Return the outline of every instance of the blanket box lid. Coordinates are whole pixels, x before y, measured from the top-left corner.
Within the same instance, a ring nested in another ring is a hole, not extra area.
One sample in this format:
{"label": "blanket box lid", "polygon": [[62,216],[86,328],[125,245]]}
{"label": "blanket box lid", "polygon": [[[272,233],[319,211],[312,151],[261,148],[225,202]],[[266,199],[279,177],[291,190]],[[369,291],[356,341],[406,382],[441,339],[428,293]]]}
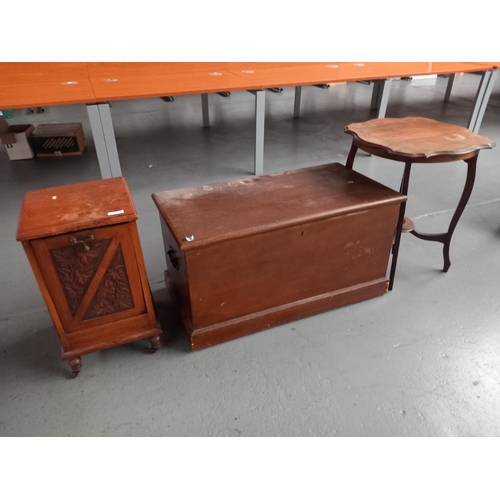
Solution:
{"label": "blanket box lid", "polygon": [[175,190],[159,192],[152,195],[154,202],[181,250],[185,251],[227,240],[239,238],[313,221],[361,211],[376,207],[406,201],[405,196],[339,163],[332,163],[279,173]]}

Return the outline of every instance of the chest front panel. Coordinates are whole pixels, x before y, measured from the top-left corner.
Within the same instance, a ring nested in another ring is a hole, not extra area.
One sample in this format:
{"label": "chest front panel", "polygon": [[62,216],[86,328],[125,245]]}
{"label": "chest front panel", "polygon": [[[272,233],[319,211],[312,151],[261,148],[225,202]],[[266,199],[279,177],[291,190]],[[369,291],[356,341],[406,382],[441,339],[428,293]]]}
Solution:
{"label": "chest front panel", "polygon": [[64,328],[67,333],[119,320],[145,312],[144,298],[141,292],[140,281],[134,250],[130,236],[130,228],[128,224],[116,225],[36,240],[31,243]]}

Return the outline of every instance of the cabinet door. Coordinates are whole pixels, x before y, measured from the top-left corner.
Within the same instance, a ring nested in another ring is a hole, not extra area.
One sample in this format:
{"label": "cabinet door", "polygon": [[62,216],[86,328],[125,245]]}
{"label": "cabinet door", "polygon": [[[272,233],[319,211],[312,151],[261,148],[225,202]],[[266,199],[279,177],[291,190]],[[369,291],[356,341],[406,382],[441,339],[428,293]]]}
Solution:
{"label": "cabinet door", "polygon": [[128,223],[111,226],[61,235],[32,241],[33,248],[64,328],[67,333],[116,321],[144,313],[146,311],[140,278]]}

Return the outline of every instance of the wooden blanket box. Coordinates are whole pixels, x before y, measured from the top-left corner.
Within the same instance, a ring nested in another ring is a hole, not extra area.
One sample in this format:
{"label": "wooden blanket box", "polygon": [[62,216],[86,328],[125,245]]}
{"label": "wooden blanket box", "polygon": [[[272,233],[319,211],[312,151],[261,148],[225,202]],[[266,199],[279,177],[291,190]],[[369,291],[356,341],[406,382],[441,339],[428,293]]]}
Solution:
{"label": "wooden blanket box", "polygon": [[388,289],[387,267],[395,232],[400,205],[406,197],[338,163],[334,163],[274,174],[152,194],[160,215],[167,265],[165,276],[166,285],[181,312],[183,327],[193,349],[203,348],[244,335],[384,294]]}

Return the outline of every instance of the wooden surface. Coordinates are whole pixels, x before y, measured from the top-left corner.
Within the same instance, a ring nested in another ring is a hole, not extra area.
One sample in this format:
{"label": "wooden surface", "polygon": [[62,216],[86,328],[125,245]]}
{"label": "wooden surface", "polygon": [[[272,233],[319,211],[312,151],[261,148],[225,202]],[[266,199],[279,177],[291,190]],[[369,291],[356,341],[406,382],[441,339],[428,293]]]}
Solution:
{"label": "wooden surface", "polygon": [[197,72],[170,74],[143,74],[127,77],[119,77],[114,81],[106,81],[102,78],[90,78],[95,96],[98,101],[109,100],[145,98],[159,97],[169,95],[196,94],[220,92],[230,90],[245,90],[248,85],[244,79],[228,71],[206,71]]}
{"label": "wooden surface", "polygon": [[[157,324],[136,225],[137,215],[124,178],[113,178],[27,193],[20,217],[20,229],[18,233],[58,333],[63,351],[63,359],[68,359],[75,377],[81,368],[79,356],[106,348],[144,338],[150,338],[153,351],[159,346],[160,329]],[[113,204],[118,202],[125,213],[115,219],[107,215],[107,210],[119,208]]]}
{"label": "wooden surface", "polygon": [[60,82],[45,82],[36,80],[30,83],[23,83],[11,82],[13,83],[0,84],[0,109],[5,110],[9,109],[28,108],[32,108],[42,106],[53,106],[75,104],[81,104],[96,103],[96,98],[89,80],[81,80],[75,85],[66,85]]}
{"label": "wooden surface", "polygon": [[[146,313],[139,275],[130,235],[130,229],[127,223],[92,230],[96,239],[94,245],[110,240],[108,245],[103,248],[102,255],[96,255],[90,242],[90,252],[84,252],[81,246],[70,245],[67,234],[31,241],[38,261],[41,265],[43,275],[56,305],[57,312],[66,333],[93,327]],[[118,249],[121,253],[126,271],[122,279],[128,288],[126,294],[130,303],[121,308],[115,308],[112,314],[89,314],[94,306],[94,302],[107,271],[111,266]],[[75,291],[81,288],[82,282],[86,285],[82,290],[81,297],[77,297],[74,309],[70,307],[70,299],[75,299]],[[60,260],[56,260],[58,249],[64,249],[64,253],[60,252],[60,259],[64,258],[65,267],[58,273]],[[82,274],[75,277],[75,282],[65,280],[69,270]],[[82,261],[75,266],[71,266],[66,262],[70,259]],[[95,257],[95,269],[91,268]],[[69,291],[64,290],[67,285]]]}
{"label": "wooden surface", "polygon": [[164,75],[173,75],[187,73],[197,73],[222,72],[227,70],[227,63],[223,62],[138,62],[133,63],[125,62],[89,62],[87,65],[88,77],[92,79],[104,79],[108,78],[133,77]]}
{"label": "wooden surface", "polygon": [[25,83],[56,82],[62,82],[88,80],[88,68],[86,62],[68,63],[46,63],[42,62],[26,63],[10,63],[0,62],[0,84]]}
{"label": "wooden surface", "polygon": [[[239,238],[298,224],[364,210],[370,207],[401,201],[403,196],[338,163],[333,163],[314,167],[214,184],[156,193],[151,196],[173,234],[179,247],[184,251],[215,242]],[[192,241],[187,241],[191,236],[195,236]]]}
{"label": "wooden surface", "polygon": [[[447,74],[467,72],[478,72],[498,67],[498,63],[444,62],[418,62],[408,63],[348,62],[333,63],[323,62],[306,63],[260,62],[200,62],[178,63],[84,63],[0,63],[0,109],[9,109],[70,104],[93,103],[108,100],[151,98],[160,96],[220,92],[266,88],[381,79],[432,74]],[[68,86],[67,82],[77,82]],[[210,73],[223,73],[216,76]]]}
{"label": "wooden surface", "polygon": [[[124,177],[118,177],[104,180],[99,180],[33,191],[26,193],[23,204],[16,237],[18,241],[28,240],[61,234],[70,231],[76,231],[126,222],[138,219],[133,201],[128,190]],[[123,214],[109,215],[108,213],[122,210]]]}
{"label": "wooden surface", "polygon": [[[388,283],[386,271],[400,203],[407,198],[337,163],[262,177],[256,182],[252,179],[172,192],[170,197],[154,196],[160,212],[167,265],[167,284],[180,309],[184,327],[193,348],[203,347],[282,323],[385,293]],[[197,228],[193,242],[182,241],[185,228]]]}
{"label": "wooden surface", "polygon": [[388,63],[366,62],[326,62],[324,63],[298,63],[294,65],[274,66],[262,66],[258,64],[246,63],[228,63],[228,69],[246,79],[253,88],[259,87],[302,86],[325,83],[334,83],[367,80],[375,80],[400,77],[433,74],[447,74],[451,73],[483,71],[492,67],[488,65],[468,63]]}
{"label": "wooden surface", "polygon": [[88,76],[87,62],[81,63],[0,63],[0,109],[30,108],[32,107],[87,103],[91,103],[97,101]]}
{"label": "wooden surface", "polygon": [[388,284],[387,280],[383,278],[372,282],[334,291],[318,296],[262,311],[221,323],[197,329],[193,331],[185,331],[189,338],[192,350],[204,348],[230,340],[304,318],[310,316],[380,296],[386,293]]}
{"label": "wooden surface", "polygon": [[496,145],[488,138],[474,133],[463,127],[420,117],[407,117],[405,118],[389,118],[375,119],[360,123],[353,123],[346,126],[345,132],[353,136],[356,145],[370,153],[385,157],[393,155],[399,159],[407,158],[416,161],[420,159],[433,159],[443,161],[443,156],[449,157],[449,161],[460,160],[469,153],[473,153],[481,149],[491,148]]}

